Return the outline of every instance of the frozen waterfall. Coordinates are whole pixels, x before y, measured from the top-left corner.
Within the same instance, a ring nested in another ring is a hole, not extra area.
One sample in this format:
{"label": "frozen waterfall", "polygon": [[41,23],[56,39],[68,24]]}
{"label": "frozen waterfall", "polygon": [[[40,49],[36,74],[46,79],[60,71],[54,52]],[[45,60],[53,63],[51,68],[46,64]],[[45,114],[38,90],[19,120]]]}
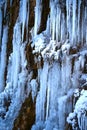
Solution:
{"label": "frozen waterfall", "polygon": [[[43,0],[34,0],[36,1],[28,0],[0,0],[0,130],[10,130],[14,129],[14,121],[16,124],[16,119],[20,117],[20,113],[23,106],[22,106],[26,99],[29,99],[30,103],[28,109],[25,107],[29,114],[33,113],[30,107],[32,103],[35,110],[35,120],[31,126],[30,125],[31,130],[87,130],[87,100],[86,102],[87,94],[87,4],[86,0],[45,0],[49,6],[49,8]],[[29,130],[26,126],[23,130]],[[20,125],[17,129],[21,130]],[[41,27],[44,28],[42,32]],[[25,117],[22,118],[25,119]]]}

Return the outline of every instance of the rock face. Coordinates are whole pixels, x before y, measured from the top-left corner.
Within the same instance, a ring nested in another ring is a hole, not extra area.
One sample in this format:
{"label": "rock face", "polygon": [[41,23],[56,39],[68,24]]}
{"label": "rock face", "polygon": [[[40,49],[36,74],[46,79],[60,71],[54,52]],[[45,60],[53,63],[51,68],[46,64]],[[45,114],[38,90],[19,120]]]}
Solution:
{"label": "rock face", "polygon": [[0,3],[0,130],[14,130],[18,129],[23,130],[81,130],[87,130],[87,100],[86,102],[87,94],[87,4],[86,0],[22,0],[1,0]]}

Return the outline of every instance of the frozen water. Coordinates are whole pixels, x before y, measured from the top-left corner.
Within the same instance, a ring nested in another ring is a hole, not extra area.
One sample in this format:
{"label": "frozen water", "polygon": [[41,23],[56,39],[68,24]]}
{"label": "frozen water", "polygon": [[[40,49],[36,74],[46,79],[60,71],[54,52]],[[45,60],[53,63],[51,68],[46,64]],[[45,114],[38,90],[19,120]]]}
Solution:
{"label": "frozen water", "polygon": [[0,6],[0,45],[1,43],[1,38],[2,36],[1,37],[2,33],[2,19],[3,21],[2,10]]}
{"label": "frozen water", "polygon": [[36,0],[35,14],[35,18],[34,29],[34,35],[36,36],[39,29],[41,23],[41,19],[42,7],[42,0]]}
{"label": "frozen water", "polygon": [[[8,52],[7,48],[8,38],[8,28],[7,24],[8,22],[4,23],[5,18],[7,18],[7,0],[0,1],[0,116],[0,130],[4,129],[11,130],[13,126],[14,121],[17,116],[22,104],[31,91],[32,99],[36,106],[36,118],[35,125],[32,126],[32,130],[64,130],[66,125],[66,117],[68,122],[72,125],[72,130],[76,124],[76,121],[78,121],[78,125],[75,130],[79,128],[82,130],[86,130],[87,126],[87,117],[86,119],[87,104],[86,100],[87,96],[87,90],[81,91],[84,85],[80,84],[79,79],[87,79],[87,75],[83,74],[86,63],[87,52],[86,48],[79,49],[80,45],[84,45],[87,44],[87,12],[86,1],[84,5],[83,0],[68,0],[64,1],[64,3],[59,0],[50,0],[49,3],[50,10],[47,21],[46,30],[37,35],[41,25],[42,6],[42,0],[36,0],[35,13],[35,19],[34,26],[31,30],[32,38],[32,45],[31,43],[32,51],[32,55],[34,56],[37,67],[38,74],[36,78],[32,79],[34,75],[30,65],[27,61],[26,57],[26,46],[30,44],[28,44],[30,38],[29,35],[29,29],[28,27],[29,23],[30,7],[29,9],[30,4],[28,0],[21,0],[20,3],[18,15],[14,28],[13,32],[12,49],[9,58],[6,58]],[[7,109],[5,105],[5,100],[10,103]],[[67,119],[68,114],[74,109],[74,112],[70,114]],[[13,0],[10,1],[10,7],[13,3]],[[41,65],[38,67],[39,61]],[[6,75],[5,80],[3,79]]]}
{"label": "frozen water", "polygon": [[4,78],[6,66],[6,54],[7,56],[6,51],[7,46],[8,34],[8,27],[6,27],[8,26],[4,27],[4,30],[2,40],[1,52],[1,56],[0,57],[1,57],[0,62],[0,92],[2,92],[4,90],[5,84]]}

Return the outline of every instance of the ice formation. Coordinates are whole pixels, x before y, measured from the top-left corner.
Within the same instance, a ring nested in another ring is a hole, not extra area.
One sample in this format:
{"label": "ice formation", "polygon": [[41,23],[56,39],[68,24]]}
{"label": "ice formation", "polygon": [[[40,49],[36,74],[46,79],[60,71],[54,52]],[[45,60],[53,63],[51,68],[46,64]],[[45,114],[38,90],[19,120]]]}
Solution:
{"label": "ice formation", "polygon": [[1,93],[4,89],[5,85],[4,80],[4,76],[6,65],[6,50],[7,46],[8,34],[8,27],[4,27],[3,32],[2,42],[1,51],[0,62],[1,60],[0,65],[0,91]]}
{"label": "ice formation", "polygon": [[[9,8],[12,8],[14,1],[10,0],[10,6],[8,0],[1,0],[0,3],[0,130],[12,130],[14,122],[18,115],[21,107],[26,98],[31,94],[32,96],[32,100],[35,105],[36,119],[31,129],[34,130],[71,130],[87,130],[87,97],[87,4],[86,0],[82,1],[83,0],[49,0],[49,7],[50,9],[46,23],[46,29],[39,34],[38,33],[41,26],[41,22],[43,5],[43,0],[36,0],[36,4],[34,9],[35,17],[34,23],[34,27],[29,29],[29,24],[31,12],[30,11],[31,1],[27,0],[18,0],[19,4],[18,14],[14,24],[12,37],[12,43],[9,43],[10,39],[9,35],[9,31],[11,26],[11,17],[9,13],[13,10],[8,11]],[[37,72],[36,77],[33,77],[34,69],[30,62],[29,57],[27,59],[27,53],[32,55]],[[31,52],[27,52],[26,48],[29,46],[31,47]],[[13,50],[9,50],[8,44],[11,44]]]}
{"label": "ice formation", "polygon": [[38,30],[40,26],[41,20],[42,6],[42,0],[36,0],[35,14],[35,18],[34,29],[34,35],[37,35]]}

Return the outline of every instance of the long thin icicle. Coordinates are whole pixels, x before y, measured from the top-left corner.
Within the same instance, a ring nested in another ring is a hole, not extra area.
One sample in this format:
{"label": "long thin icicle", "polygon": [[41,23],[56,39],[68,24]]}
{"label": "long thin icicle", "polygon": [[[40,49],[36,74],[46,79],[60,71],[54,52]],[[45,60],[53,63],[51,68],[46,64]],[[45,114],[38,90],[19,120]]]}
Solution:
{"label": "long thin icicle", "polygon": [[73,13],[72,26],[72,43],[74,43],[75,45],[76,41],[76,34],[77,36],[76,31],[76,0],[73,0]]}
{"label": "long thin icicle", "polygon": [[[2,18],[3,20],[2,16],[3,18],[2,14],[2,10],[0,6],[0,44],[1,44],[1,39],[2,35],[1,37],[2,33]],[[0,45],[0,46],[1,46],[1,45]]]}
{"label": "long thin icicle", "polygon": [[1,93],[4,89],[5,82],[4,79],[5,72],[6,64],[6,50],[7,46],[8,34],[8,28],[9,27],[5,26],[3,32],[2,42],[1,51],[1,55],[0,68],[0,91]]}
{"label": "long thin icicle", "polygon": [[35,18],[34,29],[34,35],[37,35],[38,30],[40,26],[41,20],[42,6],[42,0],[36,0],[35,14]]}

